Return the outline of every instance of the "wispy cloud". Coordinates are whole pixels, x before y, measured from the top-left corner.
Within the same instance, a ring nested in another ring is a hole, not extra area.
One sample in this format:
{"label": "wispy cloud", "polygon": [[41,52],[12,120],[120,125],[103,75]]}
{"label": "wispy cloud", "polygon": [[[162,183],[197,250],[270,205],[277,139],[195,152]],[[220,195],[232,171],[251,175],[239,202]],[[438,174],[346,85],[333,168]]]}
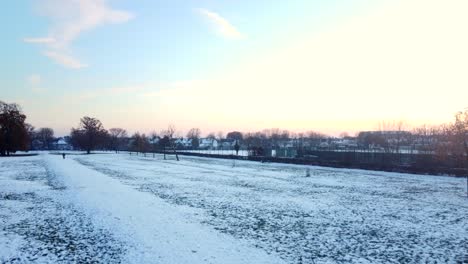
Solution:
{"label": "wispy cloud", "polygon": [[31,43],[46,44],[54,43],[56,40],[54,38],[50,37],[43,37],[39,38],[24,38],[23,41],[27,43]]}
{"label": "wispy cloud", "polygon": [[87,67],[87,65],[82,63],[77,59],[72,56],[62,52],[58,51],[59,52],[51,51],[45,51],[43,54],[47,57],[51,59],[55,62],[65,67],[72,69],[79,69]]}
{"label": "wispy cloud", "polygon": [[199,8],[198,10],[197,8],[198,13],[207,19],[212,25],[216,31],[219,35],[229,39],[237,40],[245,38],[245,36],[233,25],[226,19],[219,14],[215,12],[203,8]]}
{"label": "wispy cloud", "polygon": [[108,4],[106,0],[74,0],[70,1],[56,0],[41,0],[39,3],[39,13],[52,21],[52,26],[50,27],[48,36],[36,38],[24,38],[23,41],[29,43],[41,44],[45,46],[46,50],[43,54],[58,63],[68,68],[77,69],[86,67],[86,64],[82,63],[76,58],[72,57],[71,46],[72,42],[78,38],[84,32],[89,31],[106,24],[114,24],[126,22],[133,18],[133,14],[125,11],[112,9]]}

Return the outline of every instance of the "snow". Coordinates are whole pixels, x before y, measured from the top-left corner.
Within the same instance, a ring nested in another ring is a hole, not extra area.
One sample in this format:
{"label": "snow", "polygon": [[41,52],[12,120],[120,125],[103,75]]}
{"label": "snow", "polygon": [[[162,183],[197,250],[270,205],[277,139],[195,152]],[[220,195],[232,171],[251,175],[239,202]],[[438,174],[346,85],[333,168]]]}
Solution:
{"label": "snow", "polygon": [[101,173],[88,168],[71,159],[63,160],[48,156],[47,162],[57,175],[63,175],[63,179],[67,187],[74,187],[75,202],[80,203],[83,208],[90,208],[96,219],[102,221],[102,226],[110,226],[116,229],[113,233],[121,234],[123,238],[127,238],[134,242],[136,252],[132,252],[126,261],[133,261],[137,263],[148,263],[157,258],[159,263],[248,263],[252,262],[259,263],[275,263],[279,261],[264,252],[251,248],[228,236],[217,232],[205,226],[185,220],[187,212],[194,213],[190,208],[180,207],[175,207],[148,193],[142,192],[124,185],[117,180],[111,178]]}
{"label": "snow", "polygon": [[[15,224],[22,221],[22,212],[29,210],[13,211],[0,217],[6,221],[7,228],[2,229],[2,236],[8,239],[1,242],[0,260],[4,261],[13,259],[52,262],[59,260],[74,260],[68,256],[62,259],[51,252],[57,245],[50,241],[39,243],[29,238],[35,236],[40,241],[41,234],[31,233],[30,229],[40,228],[50,232],[63,232],[67,230],[52,230],[47,224],[49,217],[62,218],[57,224],[71,223],[70,228],[74,226],[73,222],[89,222],[93,227],[90,232],[83,225],[71,231],[75,238],[89,240],[84,242],[91,244],[111,239],[116,241],[126,254],[118,260],[127,263],[219,263],[282,263],[281,259],[225,234],[220,233],[210,227],[185,219],[192,214],[201,213],[190,208],[174,206],[148,193],[139,191],[99,172],[90,169],[71,159],[63,159],[56,155],[43,155],[39,157],[30,158],[33,164],[15,164],[31,171],[30,178],[34,174],[44,174],[44,179],[39,180],[44,184],[49,183],[51,189],[58,189],[62,193],[54,195],[62,207],[73,205],[73,209],[83,213],[86,217],[84,220],[73,214],[68,217],[53,210],[40,210],[48,216],[39,226],[28,222],[26,228],[14,229]],[[2,179],[10,189],[2,189],[2,193],[14,193],[24,194],[29,192],[22,190],[21,183],[16,184],[23,172],[13,170],[10,166],[10,170],[2,170]],[[120,249],[106,249],[105,254],[98,259],[108,262],[116,261],[115,256]],[[87,255],[77,259],[85,261],[99,253],[88,250],[79,253]],[[41,248],[23,256],[14,256],[26,248]],[[19,234],[27,237],[12,245],[7,242]],[[106,235],[106,239],[87,239],[100,231]],[[20,221],[8,219],[9,214],[21,219]],[[24,218],[38,218],[33,209],[33,215]],[[33,163],[43,163],[43,171],[38,170],[42,166]],[[107,243],[103,243],[97,247],[102,249]],[[34,190],[38,192],[45,190],[38,187]],[[8,208],[18,208],[18,203]],[[86,237],[82,232],[92,233]],[[9,161],[20,162],[18,158]],[[11,181],[12,175],[17,181]],[[2,207],[8,203],[2,201]],[[43,251],[43,246],[50,250]],[[2,160],[2,165],[8,162]]]}
{"label": "snow", "polygon": [[[43,155],[0,159],[0,262],[50,262],[203,263],[364,263],[400,262],[411,263],[462,262],[468,252],[468,200],[464,189],[465,181],[460,178],[403,174],[279,164],[273,164],[182,156],[181,161],[165,160],[159,154],[155,158],[124,154],[70,155],[64,161],[60,155]],[[309,168],[311,177],[304,177]]]}
{"label": "snow", "polygon": [[[222,155],[236,155],[236,151],[234,150],[178,150],[178,152],[183,153],[194,153],[203,154]],[[248,155],[248,151],[246,150],[239,150],[238,155],[236,156],[247,157]]]}

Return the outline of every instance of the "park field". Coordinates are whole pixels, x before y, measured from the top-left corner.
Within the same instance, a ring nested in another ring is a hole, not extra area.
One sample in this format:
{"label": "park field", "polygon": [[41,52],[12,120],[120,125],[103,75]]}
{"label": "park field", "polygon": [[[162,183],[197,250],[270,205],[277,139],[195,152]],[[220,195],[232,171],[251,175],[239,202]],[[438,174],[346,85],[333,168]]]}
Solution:
{"label": "park field", "polygon": [[38,156],[0,158],[0,263],[45,262],[152,263],[462,263],[468,259],[468,202],[464,178],[418,175],[229,160],[182,156],[180,162],[170,155],[166,161],[159,155],[146,157],[126,154],[117,154],[67,155],[66,160],[59,156],[41,152]]}

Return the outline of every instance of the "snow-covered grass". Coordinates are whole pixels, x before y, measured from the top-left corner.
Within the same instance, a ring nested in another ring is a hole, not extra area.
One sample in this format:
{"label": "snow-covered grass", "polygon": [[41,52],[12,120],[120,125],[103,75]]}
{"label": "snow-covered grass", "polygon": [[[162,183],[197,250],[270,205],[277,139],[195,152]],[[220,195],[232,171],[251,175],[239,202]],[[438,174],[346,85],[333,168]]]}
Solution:
{"label": "snow-covered grass", "polygon": [[[236,151],[234,150],[178,150],[178,152],[183,153],[195,153],[202,154],[221,155],[236,155]],[[239,150],[238,155],[239,156],[243,157],[247,157],[249,153],[248,152],[247,150]]]}
{"label": "snow-covered grass", "polygon": [[0,160],[0,263],[44,263],[65,262],[86,263],[103,261],[110,262],[117,262],[120,258],[122,247],[109,232],[96,226],[89,217],[66,199],[66,188],[58,177],[51,171],[41,156],[32,157],[13,157]]}
{"label": "snow-covered grass", "polygon": [[[464,188],[464,179],[448,177],[428,176],[279,164],[267,164],[245,161],[224,160],[182,156],[181,161],[165,160],[158,154],[156,158],[122,154],[68,156],[64,161],[59,155],[42,155],[34,157],[19,157],[0,160],[0,263],[18,259],[25,261],[81,261],[151,263],[290,263],[461,263],[468,253],[468,202]],[[310,177],[306,177],[306,168],[310,168]]]}

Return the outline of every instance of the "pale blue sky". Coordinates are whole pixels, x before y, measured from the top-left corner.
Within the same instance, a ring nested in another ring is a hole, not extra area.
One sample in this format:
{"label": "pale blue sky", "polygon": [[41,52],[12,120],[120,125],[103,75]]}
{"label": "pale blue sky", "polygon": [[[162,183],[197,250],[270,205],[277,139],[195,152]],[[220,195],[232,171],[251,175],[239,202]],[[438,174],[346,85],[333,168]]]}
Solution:
{"label": "pale blue sky", "polygon": [[[288,80],[301,80],[295,74],[309,67],[313,70],[315,57],[321,66],[327,64],[331,55],[322,57],[318,54],[338,54],[344,49],[350,49],[348,44],[332,42],[333,50],[318,52],[320,47],[328,47],[327,41],[354,38],[345,34],[358,34],[363,43],[373,41],[373,29],[367,29],[362,26],[379,22],[386,37],[405,27],[392,20],[391,14],[402,14],[409,27],[415,27],[415,33],[427,30],[421,25],[412,25],[409,19],[415,7],[421,7],[422,14],[413,14],[415,20],[426,19],[439,9],[435,0],[425,9],[420,0],[411,0],[412,6],[403,1],[369,0],[346,1],[342,0],[321,1],[303,0],[280,1],[260,0],[167,0],[163,1],[147,0],[136,1],[126,0],[19,0],[5,2],[1,11],[2,42],[0,70],[0,100],[20,103],[34,126],[52,126],[62,135],[78,123],[79,116],[90,115],[102,119],[106,127],[121,126],[131,131],[140,130],[144,132],[159,130],[172,123],[184,130],[196,125],[206,131],[235,129],[252,130],[267,127],[282,127],[294,129],[315,129],[333,133],[343,130],[353,131],[367,128],[379,118],[362,109],[342,118],[338,113],[343,111],[330,106],[331,119],[324,119],[322,110],[310,108],[289,107],[291,112],[271,113],[259,111],[258,115],[244,111],[231,112],[228,108],[240,107],[243,102],[234,103],[232,97],[241,102],[248,95],[246,91],[258,91],[248,102],[262,102],[257,107],[264,108],[270,107],[265,101],[277,105],[283,91],[286,95],[292,87],[275,85],[285,81],[270,73],[294,72]],[[303,80],[295,92],[307,97],[333,98],[332,94],[321,94],[327,87]],[[391,116],[389,109],[382,109],[382,119],[406,119],[410,121],[431,121],[431,116],[422,114],[408,115],[403,110]],[[454,99],[452,108],[436,114],[437,121],[450,117],[455,108],[464,107],[462,102]],[[462,1],[453,0],[444,17],[458,16],[457,9],[466,7]],[[304,56],[308,61],[301,61],[295,50],[315,46],[317,54]],[[378,96],[364,99],[354,93],[354,105],[374,100]],[[345,87],[359,90],[362,80],[353,80]],[[285,69],[265,70],[256,64],[269,66],[277,64]],[[347,53],[362,52],[362,43],[352,43],[357,46]],[[199,107],[196,101],[204,102],[206,110],[190,111]],[[211,102],[219,115],[208,115]],[[449,41],[455,41],[456,32],[443,37]],[[341,71],[330,68],[335,78],[340,79]],[[425,43],[429,40],[423,36],[411,41]],[[406,35],[395,35],[404,44]],[[257,72],[259,77],[252,80],[251,72]],[[386,52],[394,46],[382,47],[382,52]],[[431,53],[444,53],[442,47]],[[332,58],[334,62],[341,65],[340,58]],[[381,63],[388,65],[388,58],[384,58]],[[390,20],[379,20],[387,14]],[[461,63],[464,54],[454,62]],[[290,104],[295,97],[285,98]],[[345,65],[351,59],[343,57]],[[454,92],[466,93],[454,87]],[[437,98],[440,94],[434,93],[431,98]],[[465,21],[451,21],[457,25]],[[391,74],[382,70],[379,74]],[[231,84],[238,81],[240,87]],[[186,100],[182,108],[178,104]],[[265,87],[274,83],[270,90]],[[466,67],[458,64],[457,69]],[[452,28],[452,24],[443,25]]]}

